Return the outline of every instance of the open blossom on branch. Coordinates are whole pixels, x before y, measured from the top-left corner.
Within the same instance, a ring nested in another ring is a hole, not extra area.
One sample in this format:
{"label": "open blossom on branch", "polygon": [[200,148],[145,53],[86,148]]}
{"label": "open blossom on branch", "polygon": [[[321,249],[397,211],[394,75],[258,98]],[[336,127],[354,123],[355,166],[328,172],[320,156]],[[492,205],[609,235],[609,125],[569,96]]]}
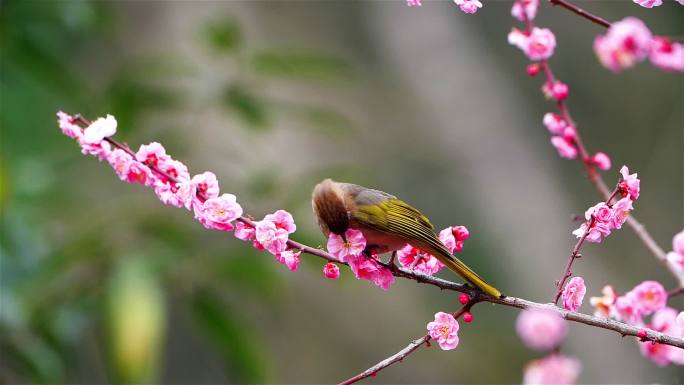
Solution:
{"label": "open blossom on branch", "polygon": [[516,28],[512,29],[508,36],[508,43],[522,50],[529,59],[535,61],[545,60],[549,58],[553,55],[556,44],[555,36],[551,30],[544,28],[533,27],[531,31],[523,31]]}
{"label": "open blossom on branch", "polygon": [[566,309],[573,311],[578,311],[582,304],[583,299],[586,293],[586,287],[584,281],[582,277],[573,277],[567,284],[564,289],[562,293],[563,305]]}
{"label": "open blossom on branch", "polygon": [[567,84],[557,80],[553,81],[549,81],[545,82],[542,86],[542,91],[544,95],[547,99],[553,99],[557,101],[562,101],[568,98],[569,94],[569,88]]}
{"label": "open blossom on branch", "polygon": [[522,22],[530,21],[534,19],[536,15],[539,5],[539,0],[516,0],[513,5],[511,11],[511,15],[518,20]]}
{"label": "open blossom on branch", "polygon": [[634,17],[628,17],[611,25],[606,35],[600,35],[595,38],[593,48],[602,65],[614,72],[618,72],[631,67],[643,60],[649,55],[652,36],[650,31],[646,25],[640,20]]}
{"label": "open blossom on branch", "polygon": [[235,195],[225,193],[218,197],[207,199],[195,212],[200,222],[208,229],[214,229],[224,231],[231,231],[234,227],[232,222],[241,217],[243,213],[242,207],[237,203],[237,199]]}
{"label": "open blossom on branch", "polygon": [[435,313],[435,320],[427,324],[427,329],[431,338],[437,341],[441,349],[446,350],[450,350],[456,348],[459,342],[458,332],[459,328],[459,325],[456,319],[450,314],[442,312]]}
{"label": "open blossom on branch", "polygon": [[287,249],[287,242],[289,238],[289,234],[296,230],[291,214],[284,210],[279,210],[274,214],[270,214],[256,224],[255,230],[255,240],[267,250],[275,255]]}
{"label": "open blossom on branch", "polygon": [[577,359],[556,353],[548,356],[544,358],[532,361],[526,366],[523,379],[523,384],[528,385],[571,385],[576,383],[581,370],[581,363]]}
{"label": "open blossom on branch", "polygon": [[622,180],[619,186],[620,192],[624,198],[624,196],[629,196],[631,200],[635,200],[639,198],[640,190],[640,181],[637,176],[637,173],[629,174],[629,168],[624,164],[620,171],[622,176]]}
{"label": "open blossom on branch", "polygon": [[469,14],[473,14],[477,12],[477,10],[483,6],[481,2],[478,0],[453,0],[455,4],[459,6],[459,7],[464,13]]}
{"label": "open blossom on branch", "polygon": [[366,241],[361,231],[349,228],[345,232],[344,237],[331,232],[328,237],[327,248],[328,252],[342,262],[346,262],[349,256],[360,256],[366,247]]}
{"label": "open blossom on branch", "polygon": [[520,338],[527,347],[537,350],[546,351],[553,349],[559,345],[565,337],[567,333],[567,326],[566,321],[555,312],[550,310],[528,309],[521,312],[516,322],[516,330]]}

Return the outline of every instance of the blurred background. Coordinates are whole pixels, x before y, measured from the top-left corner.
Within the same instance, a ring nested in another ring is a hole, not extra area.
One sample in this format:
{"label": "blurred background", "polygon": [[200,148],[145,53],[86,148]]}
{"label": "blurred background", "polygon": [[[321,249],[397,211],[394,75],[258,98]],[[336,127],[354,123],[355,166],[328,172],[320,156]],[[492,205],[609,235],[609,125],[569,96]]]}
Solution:
{"label": "blurred background", "polygon": [[[426,1],[422,8],[408,8],[403,1],[305,1],[159,2],[0,1],[0,28],[2,152],[0,156],[0,383],[333,383],[349,377],[388,356],[424,333],[435,312],[456,310],[457,296],[408,281],[398,281],[387,293],[343,270],[340,281],[323,279],[320,259],[303,255],[301,268],[294,273],[229,234],[204,230],[188,212],[160,204],[150,190],[120,182],[108,166],[81,155],[75,143],[60,133],[54,113],[59,109],[93,118],[110,113],[120,122],[117,138],[134,146],[157,140],[195,173],[210,170],[217,174],[223,192],[235,193],[246,212],[258,218],[281,207],[293,212],[299,229],[293,238],[315,246],[325,243],[312,218],[309,193],[317,181],[329,177],[390,191],[425,211],[438,228],[466,224],[472,233],[461,258],[507,294],[547,302],[575,241],[570,232],[579,225],[571,218],[599,200],[579,163],[560,159],[550,144],[541,116],[555,107],[540,95],[541,79],[525,76],[526,57],[505,41],[513,24],[508,1],[488,1],[476,15],[464,15],[453,3]],[[667,251],[673,235],[683,228],[683,84],[681,75],[662,72],[645,63],[616,76],[599,66],[590,46],[601,28],[542,1],[537,24],[553,28],[559,43],[551,62],[557,76],[571,86],[569,105],[590,151],[604,151],[612,157],[613,169],[603,175],[610,186],[617,181],[619,167],[626,163],[642,179],[642,193],[634,212]],[[524,364],[540,355],[524,348],[513,331],[517,310],[482,304],[474,310],[475,322],[461,327],[458,350],[421,349],[404,362],[381,372],[371,383],[520,383]],[[563,352],[582,359],[581,383],[682,383],[681,368],[660,369],[640,355],[637,345],[610,332],[572,323]],[[671,289],[676,283],[626,228],[598,245],[588,244],[573,272],[584,277],[589,287],[583,311],[592,312],[587,300],[610,282],[622,293],[645,279],[658,279]],[[671,1],[650,11],[625,0],[578,3],[612,21],[636,14],[656,33],[682,39],[684,8]],[[448,271],[439,275],[456,280]]]}

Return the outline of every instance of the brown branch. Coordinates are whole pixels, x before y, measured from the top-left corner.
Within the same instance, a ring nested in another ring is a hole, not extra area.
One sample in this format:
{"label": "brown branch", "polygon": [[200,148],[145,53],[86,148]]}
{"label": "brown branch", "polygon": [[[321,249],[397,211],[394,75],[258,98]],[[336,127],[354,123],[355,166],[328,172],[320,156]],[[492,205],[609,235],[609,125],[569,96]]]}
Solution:
{"label": "brown branch", "polygon": [[[381,263],[385,267],[389,269],[395,277],[410,279],[420,283],[434,286],[444,290],[454,291],[469,294],[474,303],[483,301],[521,309],[527,309],[534,308],[554,311],[567,320],[614,331],[624,336],[636,336],[643,329],[613,320],[565,310],[552,304],[543,304],[516,297],[493,298],[467,285],[453,282],[440,278],[422,274],[392,265]],[[658,332],[648,330],[644,339],[677,347],[684,348],[684,339],[671,336]],[[288,245],[301,251],[339,264],[347,264],[338,261],[335,257],[320,249],[308,246],[293,240],[289,240]],[[133,155],[131,150],[125,145],[110,138],[105,138],[109,143]],[[155,167],[154,171],[173,181],[177,181],[172,176]],[[248,217],[242,216],[239,220],[253,227],[256,223]],[[90,124],[87,120],[78,116],[75,119],[85,124]]]}
{"label": "brown branch", "polygon": [[673,298],[684,293],[684,287],[679,287],[669,291],[667,294],[669,299]]}
{"label": "brown branch", "polygon": [[[422,345],[429,342],[431,338],[429,333],[421,337],[410,342],[407,346],[391,356],[379,362],[375,365],[356,375],[338,384],[339,385],[348,385],[353,384],[365,378],[376,376],[378,372],[390,366],[395,363],[404,361],[402,360],[416,350]],[[456,320],[459,318],[473,306],[475,302],[471,301],[456,312],[452,314]]]}
{"label": "brown branch", "polygon": [[592,22],[607,28],[611,26],[611,23],[606,20],[583,9],[565,0],[548,0],[552,5],[556,6],[556,5],[566,9],[578,15],[591,21]]}

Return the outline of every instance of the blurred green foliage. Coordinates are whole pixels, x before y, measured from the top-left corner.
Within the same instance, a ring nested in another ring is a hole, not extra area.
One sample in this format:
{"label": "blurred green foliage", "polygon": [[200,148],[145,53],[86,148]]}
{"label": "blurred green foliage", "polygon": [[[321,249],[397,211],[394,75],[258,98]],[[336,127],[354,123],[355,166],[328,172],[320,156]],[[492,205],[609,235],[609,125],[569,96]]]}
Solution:
{"label": "blurred green foliage", "polygon": [[[146,200],[140,210],[133,201],[143,190],[122,186],[124,197],[96,185],[98,178],[111,177],[110,170],[80,156],[76,147],[60,134],[54,120],[57,109],[93,117],[109,112],[117,117],[119,137],[135,145],[148,136],[142,128],[143,121],[154,112],[166,113],[189,105],[182,80],[198,75],[195,66],[185,59],[163,51],[126,54],[120,37],[124,23],[120,6],[113,3],[78,1],[50,2],[7,1],[0,3],[0,94],[2,98],[2,152],[0,156],[0,266],[0,383],[77,383],[110,382],[126,384],[158,382],[167,371],[165,353],[171,335],[173,308],[181,308],[193,314],[193,326],[223,365],[227,378],[243,384],[269,382],[268,352],[261,347],[251,325],[240,316],[240,301],[229,293],[239,293],[239,297],[272,304],[281,293],[278,267],[255,250],[206,232],[187,216],[169,221],[169,211],[153,200]],[[226,91],[218,104],[246,128],[263,130],[279,119],[291,116],[326,134],[351,127],[351,122],[340,113],[323,106],[280,102],[259,91],[266,75],[301,81],[307,73],[321,79],[349,74],[349,68],[338,58],[305,51],[294,55],[248,49],[240,23],[234,17],[218,17],[207,20],[199,32],[202,44],[233,60],[238,73],[219,86]],[[277,190],[276,172],[259,173],[247,187],[257,198],[270,196]],[[95,213],[79,205],[74,196],[94,202],[97,195],[102,201],[118,200],[120,207]],[[182,139],[165,136],[167,145],[182,147]],[[202,246],[212,239],[212,247]]]}

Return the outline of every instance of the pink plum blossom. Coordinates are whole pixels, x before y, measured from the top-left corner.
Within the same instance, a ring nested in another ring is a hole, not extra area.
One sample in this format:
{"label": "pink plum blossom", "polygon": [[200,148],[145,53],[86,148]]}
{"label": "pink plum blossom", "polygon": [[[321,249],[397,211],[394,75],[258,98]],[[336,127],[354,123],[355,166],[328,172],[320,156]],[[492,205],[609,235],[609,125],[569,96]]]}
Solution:
{"label": "pink plum blossom", "polygon": [[156,142],[153,142],[146,145],[141,145],[136,155],[136,159],[140,162],[145,164],[149,166],[158,166],[159,162],[166,162],[172,159],[167,155],[164,147],[160,143]]}
{"label": "pink plum blossom", "polygon": [[291,250],[286,250],[276,254],[275,255],[276,260],[280,263],[286,265],[290,271],[297,271],[300,261],[301,251],[295,251]]}
{"label": "pink plum blossom", "polygon": [[377,286],[387,291],[394,281],[394,276],[390,270],[380,265],[375,255],[368,257],[363,254],[346,254],[346,260],[357,279],[367,280],[372,282]]}
{"label": "pink plum blossom", "polygon": [[575,358],[565,356],[561,354],[552,354],[544,358],[532,361],[526,366],[523,379],[523,384],[528,385],[569,385],[576,384],[581,368],[581,363]]}
{"label": "pink plum blossom", "polygon": [[267,220],[265,219],[256,223],[255,232],[255,240],[268,251],[275,255],[287,249],[288,233],[285,229],[279,229],[273,221]]}
{"label": "pink plum blossom", "polygon": [[677,72],[684,72],[684,44],[677,42],[671,42],[667,37],[659,36],[655,36],[651,43],[651,49],[649,53],[649,59],[653,65],[663,70]]}
{"label": "pink plum blossom", "polygon": [[456,239],[459,240],[464,241],[469,239],[470,235],[469,231],[466,226],[460,225],[459,226],[455,226],[451,228],[453,234]]}
{"label": "pink plum blossom", "polygon": [[482,3],[478,0],[453,0],[456,5],[458,5],[461,10],[462,11],[467,14],[472,14],[476,13],[478,9],[482,7]]}
{"label": "pink plum blossom", "polygon": [[[684,350],[679,348],[663,344],[655,343],[648,341],[639,341],[640,350],[643,356],[648,358],[659,366],[665,366],[671,363],[684,364]],[[678,320],[679,316],[676,310],[668,307],[664,307],[656,312],[653,316],[651,322],[647,327],[652,330],[681,338],[683,329],[681,328],[681,324]]]}
{"label": "pink plum blossom", "polygon": [[235,194],[222,194],[221,196],[209,199],[204,202],[201,207],[201,213],[198,219],[207,229],[215,229],[223,231],[229,231],[234,229],[232,222],[240,217],[243,212],[242,207],[237,203]]}
{"label": "pink plum blossom", "polygon": [[144,185],[151,185],[154,181],[154,177],[150,169],[141,163],[134,160],[132,156],[126,152],[120,149],[116,149],[107,155],[107,160],[121,180],[131,183],[138,183]]}
{"label": "pink plum blossom", "polygon": [[612,225],[614,229],[620,229],[622,225],[626,220],[633,208],[632,202],[630,198],[625,197],[616,202],[613,206],[613,210]]}
{"label": "pink plum blossom", "polygon": [[554,136],[551,138],[551,142],[558,152],[559,156],[568,159],[575,159],[578,152],[576,146],[572,142],[567,140],[563,137],[559,136]]}
{"label": "pink plum blossom", "polygon": [[255,236],[256,231],[254,227],[248,225],[238,220],[235,224],[234,234],[236,238],[245,241],[253,240]]}
{"label": "pink plum blossom", "polygon": [[629,168],[625,164],[620,170],[622,177],[622,181],[620,182],[619,189],[623,196],[629,195],[632,200],[635,200],[639,198],[640,190],[640,181],[637,176],[637,173],[629,174]]}
{"label": "pink plum blossom", "polygon": [[296,230],[296,225],[294,222],[293,216],[285,210],[277,210],[275,213],[266,215],[264,219],[269,220],[275,223],[277,228],[286,230],[289,233],[294,233]]}
{"label": "pink plum blossom", "polygon": [[628,17],[611,25],[606,35],[600,35],[595,38],[593,48],[602,65],[612,71],[617,72],[633,66],[647,57],[650,51],[652,35],[647,26],[640,20],[634,17]]}
{"label": "pink plum blossom", "polygon": [[439,312],[435,314],[435,319],[427,324],[427,329],[431,338],[437,341],[442,350],[450,350],[454,349],[458,346],[459,340],[458,333],[459,325],[456,319],[450,314],[443,312]]}
{"label": "pink plum blossom", "polygon": [[669,252],[666,257],[669,266],[676,272],[679,277],[682,284],[684,284],[684,230],[674,236],[672,241],[672,245],[673,251]]}
{"label": "pink plum blossom", "polygon": [[663,285],[656,281],[647,280],[634,287],[627,295],[632,297],[636,306],[643,315],[649,315],[665,307],[668,295]]}
{"label": "pink plum blossom", "polygon": [[628,295],[624,295],[617,298],[615,304],[613,308],[614,312],[612,316],[617,319],[633,325],[643,325],[642,314],[640,308],[637,304],[632,296]]}
{"label": "pink plum blossom", "polygon": [[331,232],[329,235],[327,245],[327,249],[329,253],[341,261],[346,263],[348,256],[360,256],[366,247],[366,241],[361,231],[349,228],[345,232],[344,237]]}
{"label": "pink plum blossom", "polygon": [[552,135],[563,135],[565,129],[568,125],[566,121],[559,115],[554,113],[549,112],[544,115],[543,119],[543,123],[548,130]]}
{"label": "pink plum blossom", "polygon": [[411,7],[414,6],[418,6],[418,7],[422,6],[421,1],[422,0],[407,0],[407,6]]}
{"label": "pink plum blossom", "polygon": [[534,19],[536,15],[539,4],[539,0],[516,0],[513,5],[511,11],[511,15],[518,20],[522,22],[530,21]]}
{"label": "pink plum blossom", "polygon": [[338,279],[340,275],[340,270],[338,266],[334,263],[331,262],[324,265],[323,270],[324,276],[329,279]]}
{"label": "pink plum blossom", "polygon": [[582,302],[586,292],[586,287],[584,281],[582,277],[573,277],[567,284],[564,289],[562,293],[563,305],[566,309],[573,311],[578,311],[582,304]]}
{"label": "pink plum blossom", "polygon": [[450,252],[454,253],[463,251],[464,243],[463,241],[469,238],[469,232],[465,226],[456,226],[454,227],[448,227],[440,231],[439,236],[440,241],[445,245]]}
{"label": "pink plum blossom", "polygon": [[633,0],[633,2],[643,7],[648,8],[656,7],[662,5],[662,0]]}
{"label": "pink plum blossom", "polygon": [[427,275],[432,275],[440,271],[445,265],[432,255],[424,252],[419,249],[407,244],[405,247],[397,251],[397,256],[401,265],[406,268],[412,268],[417,272]]}
{"label": "pink plum blossom", "polygon": [[610,157],[606,154],[602,152],[598,152],[594,154],[592,158],[592,162],[600,169],[605,171],[610,169],[611,167],[611,161]]}
{"label": "pink plum blossom", "polygon": [[75,124],[75,120],[71,115],[67,114],[62,111],[57,111],[58,122],[59,126],[63,134],[71,138],[78,139],[83,137],[83,131],[79,125]]}
{"label": "pink plum blossom", "polygon": [[543,309],[529,309],[521,312],[516,323],[516,329],[519,336],[525,345],[530,348],[541,351],[550,350],[558,346],[565,337],[567,333],[567,326],[565,320],[557,313],[551,310]]}
{"label": "pink plum blossom", "polygon": [[610,285],[606,285],[602,290],[603,297],[591,297],[590,302],[591,306],[595,307],[594,315],[605,318],[609,318],[614,311],[613,309],[615,302],[617,298],[617,294],[614,288]]}
{"label": "pink plum blossom", "polygon": [[201,194],[205,200],[217,197],[219,194],[219,184],[216,176],[213,172],[205,171],[204,173],[193,176],[190,182],[192,187],[195,191],[193,196],[197,194]]}
{"label": "pink plum blossom", "polygon": [[112,115],[108,115],[104,118],[99,118],[92,122],[84,131],[82,141],[87,144],[99,144],[104,138],[109,137],[115,134],[117,129],[117,121]]}
{"label": "pink plum blossom", "polygon": [[532,32],[522,31],[516,28],[512,29],[508,36],[508,43],[522,50],[529,59],[535,61],[545,60],[551,57],[553,54],[556,44],[555,36],[551,30],[544,28],[533,27],[531,31]]}

